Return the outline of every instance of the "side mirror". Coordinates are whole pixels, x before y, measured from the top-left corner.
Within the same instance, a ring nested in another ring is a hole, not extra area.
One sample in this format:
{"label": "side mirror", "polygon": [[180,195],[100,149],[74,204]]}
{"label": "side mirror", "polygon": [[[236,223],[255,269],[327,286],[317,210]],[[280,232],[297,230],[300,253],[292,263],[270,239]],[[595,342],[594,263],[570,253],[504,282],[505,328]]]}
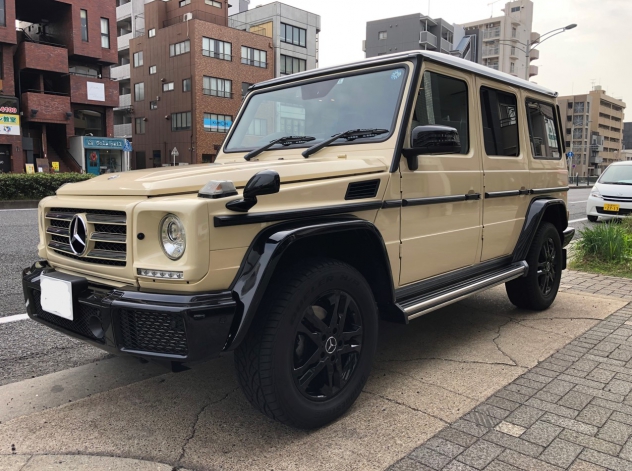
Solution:
{"label": "side mirror", "polygon": [[411,148],[407,149],[403,149],[403,155],[408,159],[408,167],[412,170],[418,170],[418,156],[432,154],[455,154],[461,152],[461,144],[458,132],[455,128],[437,125],[416,126],[412,131],[411,140]]}
{"label": "side mirror", "polygon": [[247,212],[258,203],[257,196],[274,194],[280,192],[280,176],[276,171],[270,170],[266,170],[257,173],[249,180],[244,189],[243,194],[243,199],[235,200],[226,204],[227,209],[238,212]]}

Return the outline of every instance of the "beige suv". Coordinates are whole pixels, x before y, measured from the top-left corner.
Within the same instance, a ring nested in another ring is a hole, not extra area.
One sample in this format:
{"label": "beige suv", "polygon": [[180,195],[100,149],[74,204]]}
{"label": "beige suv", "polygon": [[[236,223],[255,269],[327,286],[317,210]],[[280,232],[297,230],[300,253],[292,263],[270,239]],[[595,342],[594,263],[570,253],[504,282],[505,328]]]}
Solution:
{"label": "beige suv", "polygon": [[249,401],[269,417],[300,428],[316,428],[341,416],[356,400],[369,376],[378,338],[378,320],[404,323],[496,285],[505,284],[511,302],[522,309],[544,310],[554,302],[566,262],[565,249],[575,231],[567,227],[567,174],[556,94],[537,85],[442,53],[409,52],[279,78],[252,87],[215,163],[179,168],[161,168],[98,177],[88,182],[67,185],[39,204],[40,262],[23,272],[25,300],[31,319],[110,352],[161,361],[178,368],[233,350],[238,379]]}

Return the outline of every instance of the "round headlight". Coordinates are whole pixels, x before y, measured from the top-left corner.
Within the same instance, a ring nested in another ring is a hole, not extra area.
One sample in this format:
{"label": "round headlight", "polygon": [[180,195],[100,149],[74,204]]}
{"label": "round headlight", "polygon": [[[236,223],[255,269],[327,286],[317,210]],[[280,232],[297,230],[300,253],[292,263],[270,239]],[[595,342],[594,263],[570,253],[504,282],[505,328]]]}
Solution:
{"label": "round headlight", "polygon": [[182,223],[178,217],[172,214],[167,214],[162,220],[160,224],[160,237],[163,250],[168,257],[172,260],[179,260],[183,255],[186,248],[186,238],[185,229]]}

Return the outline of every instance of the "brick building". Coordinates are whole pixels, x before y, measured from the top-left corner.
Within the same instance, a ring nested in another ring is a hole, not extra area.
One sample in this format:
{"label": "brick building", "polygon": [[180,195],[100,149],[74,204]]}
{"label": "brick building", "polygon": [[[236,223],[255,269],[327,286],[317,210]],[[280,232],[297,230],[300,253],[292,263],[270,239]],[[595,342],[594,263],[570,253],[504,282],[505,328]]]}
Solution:
{"label": "brick building", "polygon": [[228,18],[228,2],[224,0],[171,0],[164,2],[153,2],[145,4],[144,23],[144,36],[129,40],[131,76],[130,82],[133,125],[134,160],[131,165],[136,168],[156,167],[172,163],[171,151],[177,147],[179,154],[175,164],[189,164],[213,161],[241,104],[243,91],[251,84],[274,77],[274,50],[272,39],[266,36],[263,29],[246,31],[236,22]]}
{"label": "brick building", "polygon": [[[38,164],[37,159],[59,163],[61,171],[86,171],[85,155],[71,155],[68,150],[71,137],[80,136],[111,137],[113,132],[113,109],[118,103],[118,85],[109,78],[109,65],[117,63],[115,3],[101,0],[0,0],[0,34],[0,47],[2,54],[2,90],[0,98],[0,162],[4,152],[10,152],[10,167],[5,163],[2,171],[23,172],[26,163]],[[2,112],[11,110],[10,99],[17,105],[18,101],[20,114],[13,119]],[[21,131],[12,130],[7,134],[5,123],[15,123],[15,118],[20,121]]]}

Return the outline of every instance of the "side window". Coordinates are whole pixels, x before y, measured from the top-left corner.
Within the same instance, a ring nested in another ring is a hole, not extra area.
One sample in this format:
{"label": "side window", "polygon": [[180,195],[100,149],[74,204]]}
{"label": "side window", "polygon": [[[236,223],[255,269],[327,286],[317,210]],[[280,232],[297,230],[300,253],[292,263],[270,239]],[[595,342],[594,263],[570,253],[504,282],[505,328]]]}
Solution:
{"label": "side window", "polygon": [[562,149],[559,136],[558,123],[554,105],[527,99],[526,102],[527,115],[529,127],[530,145],[533,157],[537,159],[561,159]]}
{"label": "side window", "polygon": [[466,82],[433,72],[425,71],[423,80],[416,106],[412,127],[428,125],[439,125],[452,127],[458,131],[461,144],[461,154],[467,154],[469,150],[468,90]]}
{"label": "side window", "polygon": [[513,94],[500,91],[491,88],[481,87],[481,101],[483,132],[485,148],[486,154],[490,156],[509,156],[516,157],[520,155],[519,132],[517,114],[517,97]]}

